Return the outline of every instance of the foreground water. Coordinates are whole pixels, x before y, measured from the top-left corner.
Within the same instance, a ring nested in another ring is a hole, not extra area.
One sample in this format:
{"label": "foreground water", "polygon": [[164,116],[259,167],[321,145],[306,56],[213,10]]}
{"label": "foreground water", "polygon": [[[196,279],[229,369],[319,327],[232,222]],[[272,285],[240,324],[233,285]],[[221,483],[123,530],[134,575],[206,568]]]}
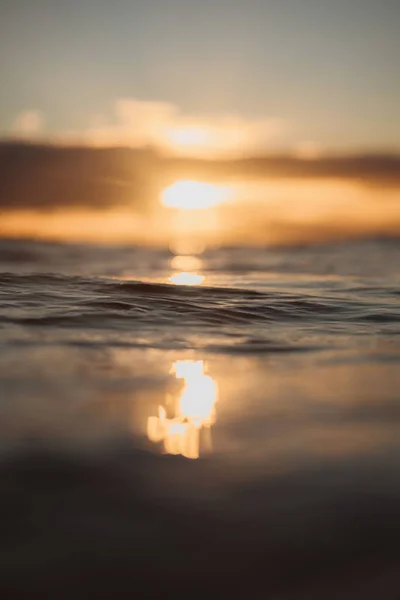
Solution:
{"label": "foreground water", "polygon": [[400,452],[400,244],[395,240],[283,249],[210,249],[197,256],[176,256],[165,250],[124,247],[87,246],[4,240],[0,242],[0,471],[2,533],[0,590],[5,597],[126,597],[144,586],[143,597],[219,595],[264,598],[375,598],[385,588],[387,597],[397,597],[399,590],[400,481],[398,476]]}

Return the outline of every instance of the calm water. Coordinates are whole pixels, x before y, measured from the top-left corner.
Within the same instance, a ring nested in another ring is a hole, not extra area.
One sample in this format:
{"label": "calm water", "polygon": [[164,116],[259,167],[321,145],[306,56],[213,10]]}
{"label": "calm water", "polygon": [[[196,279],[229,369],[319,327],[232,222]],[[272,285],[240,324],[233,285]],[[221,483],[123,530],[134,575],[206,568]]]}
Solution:
{"label": "calm water", "polygon": [[400,478],[400,243],[396,241],[365,242],[285,249],[210,249],[197,256],[176,256],[165,250],[126,247],[53,244],[17,241],[0,241],[0,408],[1,494],[0,589],[4,597],[117,598],[144,588],[143,597],[178,597],[331,598],[376,598],[380,592],[387,598],[400,597]]}

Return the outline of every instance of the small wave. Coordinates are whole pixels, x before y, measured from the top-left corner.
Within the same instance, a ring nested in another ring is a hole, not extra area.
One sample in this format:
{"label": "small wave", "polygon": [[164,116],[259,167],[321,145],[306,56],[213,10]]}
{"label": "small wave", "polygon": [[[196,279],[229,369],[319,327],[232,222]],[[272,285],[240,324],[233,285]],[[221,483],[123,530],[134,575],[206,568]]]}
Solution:
{"label": "small wave", "polygon": [[198,328],[205,326],[215,328],[227,326],[235,327],[292,322],[324,323],[340,320],[347,322],[397,323],[400,319],[400,310],[384,305],[378,307],[374,296],[369,303],[364,297],[358,301],[354,294],[349,298],[259,291],[236,288],[200,287],[194,288],[136,281],[126,281],[47,274],[17,275],[8,273],[0,275],[1,294],[2,300],[7,309],[1,316],[1,321],[28,326],[55,327],[96,327],[103,329],[118,327],[167,326]]}

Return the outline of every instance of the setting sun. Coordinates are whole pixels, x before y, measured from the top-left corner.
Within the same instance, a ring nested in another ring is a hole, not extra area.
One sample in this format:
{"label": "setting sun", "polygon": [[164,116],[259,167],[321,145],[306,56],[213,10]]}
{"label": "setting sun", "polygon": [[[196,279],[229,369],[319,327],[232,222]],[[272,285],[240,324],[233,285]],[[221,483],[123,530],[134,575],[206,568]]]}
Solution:
{"label": "setting sun", "polygon": [[221,203],[229,198],[232,193],[230,188],[224,186],[195,181],[180,181],[165,189],[162,194],[161,201],[164,206],[171,208],[177,208],[187,210],[195,210],[206,209]]}

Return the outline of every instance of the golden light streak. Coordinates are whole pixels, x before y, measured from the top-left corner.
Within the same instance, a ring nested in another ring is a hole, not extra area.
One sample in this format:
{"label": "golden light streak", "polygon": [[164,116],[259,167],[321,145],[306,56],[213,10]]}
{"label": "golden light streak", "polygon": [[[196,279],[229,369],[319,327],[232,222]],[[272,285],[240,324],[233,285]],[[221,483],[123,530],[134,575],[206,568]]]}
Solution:
{"label": "golden light streak", "polygon": [[156,443],[163,442],[164,450],[166,454],[181,455],[191,459],[199,459],[201,440],[201,430],[210,429],[215,422],[216,418],[215,404],[217,400],[217,384],[210,376],[204,374],[204,361],[199,361],[178,361],[174,363],[171,372],[175,374],[176,378],[184,380],[184,387],[176,403],[173,416],[169,419],[165,407],[159,406],[157,417],[149,417],[147,423],[147,435],[150,441]]}
{"label": "golden light streak", "polygon": [[205,282],[206,277],[197,272],[202,268],[202,260],[195,256],[177,255],[171,261],[171,267],[178,271],[168,278],[168,281],[176,285],[185,286],[197,286]]}

